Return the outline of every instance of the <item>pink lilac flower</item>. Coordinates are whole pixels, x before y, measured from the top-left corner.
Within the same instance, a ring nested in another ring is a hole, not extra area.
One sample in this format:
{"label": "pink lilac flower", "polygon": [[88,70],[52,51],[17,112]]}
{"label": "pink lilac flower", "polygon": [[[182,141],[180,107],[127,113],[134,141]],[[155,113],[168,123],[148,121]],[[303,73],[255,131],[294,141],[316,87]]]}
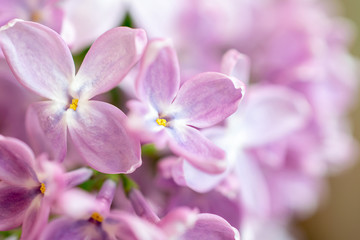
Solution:
{"label": "pink lilac flower", "polygon": [[52,204],[62,193],[67,188],[75,186],[90,177],[92,171],[85,169],[80,169],[73,172],[65,173],[59,164],[50,161],[44,156],[40,156],[35,159],[33,152],[26,144],[14,138],[0,136],[0,217],[0,231],[9,230],[22,225],[22,239],[36,239],[37,234],[40,232],[42,227],[47,221]]}
{"label": "pink lilac flower", "polygon": [[145,51],[136,83],[137,94],[140,101],[130,101],[128,105],[130,109],[129,118],[129,126],[145,141],[150,141],[162,147],[167,143],[172,151],[179,155],[186,157],[194,165],[209,172],[222,172],[225,168],[223,160],[225,156],[223,151],[203,136],[197,129],[209,127],[223,120],[235,111],[244,93],[244,85],[238,80],[219,73],[208,72],[197,75],[187,81],[180,86],[179,68],[175,52],[168,40],[153,40],[148,45]]}
{"label": "pink lilac flower", "polygon": [[140,146],[137,138],[130,136],[125,125],[126,117],[124,113],[112,105],[90,99],[97,95],[107,91],[117,85],[138,60],[147,41],[145,34],[141,29],[115,28],[105,33],[93,44],[76,75],[73,61],[69,50],[65,43],[56,32],[40,24],[18,20],[14,20],[0,30],[0,45],[9,64],[17,80],[28,89],[45,98],[51,100],[34,103],[29,108],[27,114],[27,126],[31,136],[50,149],[57,160],[64,160],[67,149],[67,132],[68,130],[73,142],[77,149],[88,164],[97,170],[108,173],[131,172],[141,164],[140,155]]}

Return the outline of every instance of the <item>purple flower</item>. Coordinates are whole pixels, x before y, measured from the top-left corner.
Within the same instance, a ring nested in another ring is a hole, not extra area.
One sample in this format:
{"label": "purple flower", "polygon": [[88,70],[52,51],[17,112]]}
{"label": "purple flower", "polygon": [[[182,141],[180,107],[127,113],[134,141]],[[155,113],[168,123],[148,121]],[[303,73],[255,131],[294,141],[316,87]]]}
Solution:
{"label": "purple flower", "polygon": [[71,54],[65,43],[58,34],[46,27],[37,23],[15,20],[0,29],[0,43],[7,61],[18,81],[26,87],[41,96],[51,100],[33,103],[27,111],[27,125],[32,138],[41,139],[40,143],[52,150],[56,159],[64,160],[67,149],[67,129],[70,134],[74,144],[88,164],[99,171],[109,173],[132,172],[141,164],[139,143],[137,139],[130,136],[125,126],[126,116],[117,108],[107,103],[89,100],[95,96],[109,90],[118,84],[137,61],[147,40],[144,31],[135,29],[123,28],[115,28],[105,33],[96,40],[86,56],[82,65],[75,76],[75,69]]}
{"label": "purple flower", "polygon": [[34,239],[41,229],[41,228],[47,221],[51,206],[56,199],[61,195],[65,187],[70,187],[80,183],[90,177],[92,171],[85,169],[81,169],[65,174],[62,169],[57,163],[49,162],[44,155],[35,159],[34,155],[30,148],[22,142],[14,138],[0,136],[0,231],[8,230],[22,225],[22,233],[23,239]]}
{"label": "purple flower", "polygon": [[225,156],[224,152],[201,134],[197,129],[213,126],[232,114],[237,108],[238,104],[244,93],[244,86],[239,80],[233,79],[221,73],[209,72],[200,74],[188,80],[180,86],[179,68],[175,51],[169,41],[163,40],[154,40],[148,45],[141,63],[140,72],[136,82],[136,88],[139,101],[130,101],[128,105],[130,109],[129,124],[145,141],[151,141],[162,147],[167,143],[173,152],[188,159],[193,165],[212,173],[224,171],[225,167],[223,160]]}

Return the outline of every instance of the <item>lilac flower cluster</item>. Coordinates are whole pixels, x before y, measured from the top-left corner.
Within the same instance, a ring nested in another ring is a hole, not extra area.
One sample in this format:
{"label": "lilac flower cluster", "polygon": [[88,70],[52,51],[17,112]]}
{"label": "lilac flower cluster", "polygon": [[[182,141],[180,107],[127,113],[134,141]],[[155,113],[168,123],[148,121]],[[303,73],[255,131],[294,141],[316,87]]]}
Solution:
{"label": "lilac flower cluster", "polygon": [[[220,239],[267,240],[294,239],[287,228],[293,217],[306,216],[316,208],[326,188],[324,177],[349,165],[355,153],[356,143],[349,131],[345,116],[353,100],[357,83],[356,60],[348,52],[352,31],[351,24],[332,13],[331,5],[317,0],[176,0],[160,1],[90,0],[85,7],[81,0],[0,0],[0,228],[6,235],[18,235],[22,240],[113,239],[146,240],[177,239]],[[116,27],[125,17],[128,26]]]}

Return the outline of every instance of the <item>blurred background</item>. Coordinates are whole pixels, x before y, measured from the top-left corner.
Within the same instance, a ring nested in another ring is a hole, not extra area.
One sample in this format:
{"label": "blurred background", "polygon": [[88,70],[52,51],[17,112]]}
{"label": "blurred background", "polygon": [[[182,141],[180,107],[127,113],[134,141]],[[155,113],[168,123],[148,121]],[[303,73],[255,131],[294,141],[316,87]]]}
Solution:
{"label": "blurred background", "polygon": [[[335,176],[329,177],[329,190],[327,195],[324,200],[322,205],[315,214],[308,219],[299,222],[300,227],[304,233],[306,238],[310,240],[360,240],[360,159],[356,159],[352,167]],[[339,0],[342,14],[353,21],[356,26],[357,31],[352,48],[352,52],[356,57],[360,58],[360,0]],[[352,125],[356,139],[360,142],[360,98],[358,94],[357,104],[353,106],[353,110],[349,113],[352,121]]]}

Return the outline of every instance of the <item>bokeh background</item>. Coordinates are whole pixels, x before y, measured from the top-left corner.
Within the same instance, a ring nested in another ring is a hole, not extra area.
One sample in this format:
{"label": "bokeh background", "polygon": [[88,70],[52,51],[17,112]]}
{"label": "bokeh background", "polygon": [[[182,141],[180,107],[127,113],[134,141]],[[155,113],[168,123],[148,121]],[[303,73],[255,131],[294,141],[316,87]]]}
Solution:
{"label": "bokeh background", "polygon": [[[299,221],[299,225],[307,239],[312,240],[360,240],[360,157],[354,161],[354,165],[345,171],[335,176],[329,177],[329,190],[322,204],[316,213],[308,219]],[[356,57],[360,59],[360,0],[339,0],[340,4],[340,12],[346,17],[351,19],[354,23],[357,31],[355,37],[352,48],[352,52]],[[349,113],[351,120],[353,131],[356,138],[360,143],[360,96],[357,96],[357,103],[353,106],[353,110]],[[360,60],[359,62],[359,72],[360,70]]]}

